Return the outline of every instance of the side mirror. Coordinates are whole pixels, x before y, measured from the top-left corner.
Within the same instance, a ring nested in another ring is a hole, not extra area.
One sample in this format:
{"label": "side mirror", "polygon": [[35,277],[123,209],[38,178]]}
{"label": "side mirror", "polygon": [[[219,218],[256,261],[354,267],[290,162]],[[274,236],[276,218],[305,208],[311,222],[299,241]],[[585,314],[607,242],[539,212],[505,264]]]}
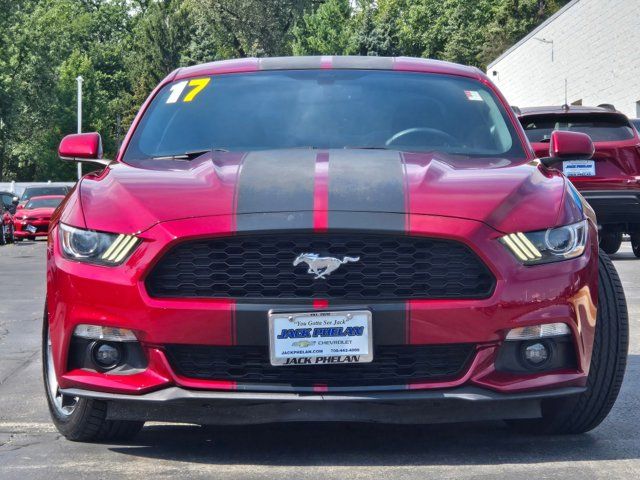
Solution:
{"label": "side mirror", "polygon": [[68,161],[94,163],[102,165],[108,165],[111,161],[102,158],[103,153],[101,136],[95,132],[90,133],[84,133],[68,135],[63,138],[58,149],[58,154],[61,160]]}
{"label": "side mirror", "polygon": [[557,130],[552,132],[549,145],[549,156],[544,158],[540,158],[541,163],[548,167],[561,160],[566,159],[591,159],[595,152],[595,147],[590,137],[586,134],[578,132],[573,132]]}

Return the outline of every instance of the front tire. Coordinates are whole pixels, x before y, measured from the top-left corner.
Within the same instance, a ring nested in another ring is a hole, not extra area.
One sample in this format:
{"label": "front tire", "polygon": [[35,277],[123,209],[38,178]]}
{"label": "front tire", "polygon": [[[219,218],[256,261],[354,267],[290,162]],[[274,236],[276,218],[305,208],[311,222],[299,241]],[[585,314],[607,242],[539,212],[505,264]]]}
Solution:
{"label": "front tire", "polygon": [[631,240],[632,250],[634,254],[637,258],[640,258],[640,233],[635,233],[631,235]]}
{"label": "front tire", "polygon": [[48,406],[53,423],[61,434],[71,441],[94,442],[100,442],[131,439],[138,433],[143,426],[145,422],[112,420],[106,420],[107,408],[107,403],[97,400],[67,396],[60,393],[53,364],[49,334],[48,314],[45,308],[43,323],[42,343],[43,377]]}
{"label": "front tire", "polygon": [[621,246],[622,240],[622,232],[603,231],[601,234],[599,243],[601,248],[606,254],[611,255],[617,253]]}
{"label": "front tire", "polygon": [[598,308],[594,343],[589,376],[587,382],[587,389],[584,393],[570,397],[546,400],[542,405],[542,418],[530,420],[515,420],[508,423],[518,430],[530,433],[559,434],[575,434],[587,432],[598,426],[606,417],[615,403],[623,380],[627,360],[628,342],[628,319],[626,302],[621,282],[615,269],[607,255],[600,252],[599,265],[599,279]]}

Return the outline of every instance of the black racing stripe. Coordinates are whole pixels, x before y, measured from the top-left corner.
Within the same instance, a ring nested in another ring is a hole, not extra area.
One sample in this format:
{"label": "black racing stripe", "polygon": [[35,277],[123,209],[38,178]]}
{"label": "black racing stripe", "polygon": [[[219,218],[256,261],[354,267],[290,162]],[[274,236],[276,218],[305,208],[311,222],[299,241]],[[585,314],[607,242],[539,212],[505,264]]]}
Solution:
{"label": "black racing stripe", "polygon": [[336,221],[343,222],[344,216],[338,216],[333,213],[341,211],[362,212],[378,212],[399,213],[403,215],[389,216],[389,228],[404,232],[406,224],[405,177],[402,159],[399,153],[394,151],[348,150],[331,150],[329,156],[329,171],[328,180],[329,202],[329,228],[341,227],[344,225],[334,225]]}
{"label": "black racing stripe", "polygon": [[[268,316],[269,310],[300,312],[312,312],[317,310],[310,301],[265,304],[240,303],[236,305],[235,318],[236,328],[235,345],[269,345]],[[354,309],[367,309],[372,311],[373,326],[372,331],[374,345],[402,345],[406,343],[406,304],[401,302],[393,303],[355,304],[348,301],[330,301],[327,310]]]}
{"label": "black racing stripe", "polygon": [[[253,152],[246,155],[240,170],[236,195],[236,223],[238,231],[248,231],[295,228],[302,229],[314,227],[312,214],[314,198],[315,164],[317,152],[309,150],[273,150],[275,151]],[[267,216],[254,214],[293,212],[307,212],[307,214],[298,214]]]}
{"label": "black racing stripe", "polygon": [[373,212],[363,212],[331,211],[329,218],[329,227],[335,229],[348,229],[361,231],[363,233],[388,233],[405,234],[405,214],[401,213]]}
{"label": "black racing stripe", "polygon": [[298,57],[283,57],[261,58],[259,61],[259,68],[262,70],[283,70],[306,69],[320,69],[322,56],[300,56]]}
{"label": "black racing stripe", "polygon": [[[363,56],[332,56],[330,64],[332,69],[358,69],[381,70],[393,70],[394,59],[391,57]],[[322,56],[301,56],[297,57],[284,57],[262,58],[258,61],[260,70],[290,70],[313,69],[320,69],[322,66]]]}
{"label": "black racing stripe", "polygon": [[235,318],[236,330],[235,345],[269,345],[268,312],[272,309],[276,310],[313,312],[314,309],[311,301],[301,301],[301,302],[282,304],[263,304],[239,303],[236,305]]}
{"label": "black racing stripe", "polygon": [[[358,150],[337,151],[331,150],[329,157],[329,177],[328,181],[329,201],[328,229],[352,229],[366,231],[385,231],[403,234],[407,231],[406,218],[406,197],[407,193],[403,160],[398,152]],[[405,303],[372,306],[374,342],[378,344],[395,345],[407,343],[408,318]]]}
{"label": "black racing stripe", "polygon": [[332,58],[332,68],[337,69],[364,69],[387,70],[393,70],[394,58],[390,57],[364,56],[336,56]]}
{"label": "black racing stripe", "polygon": [[266,233],[278,230],[303,231],[308,231],[313,223],[313,211],[303,211],[301,212],[284,212],[266,213],[244,214],[236,216],[236,226],[238,234],[251,233]]}
{"label": "black racing stripe", "polygon": [[[284,151],[251,152],[245,158],[241,167],[236,192],[236,226],[238,234],[279,230],[311,230],[313,226],[313,210],[315,178],[315,163],[317,152],[301,150],[282,150]],[[268,311],[276,306],[244,302],[240,300],[236,303],[235,320],[235,345],[268,345]],[[308,309],[312,310],[311,302],[307,301]]]}

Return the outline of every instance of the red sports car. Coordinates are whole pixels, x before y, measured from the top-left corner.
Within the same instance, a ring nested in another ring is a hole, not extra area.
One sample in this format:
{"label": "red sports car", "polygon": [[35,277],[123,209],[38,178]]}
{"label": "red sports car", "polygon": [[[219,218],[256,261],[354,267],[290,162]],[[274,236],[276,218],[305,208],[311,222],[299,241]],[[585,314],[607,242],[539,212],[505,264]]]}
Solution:
{"label": "red sports car", "polygon": [[15,241],[14,232],[14,216],[18,202],[17,197],[11,192],[0,191],[0,245],[4,245],[8,243],[12,243]]}
{"label": "red sports car", "polygon": [[33,240],[37,237],[46,237],[49,231],[50,219],[55,210],[65,197],[62,195],[45,195],[30,198],[25,205],[18,205],[16,213],[14,217],[14,235],[16,240],[20,241],[26,238]]}
{"label": "red sports car", "polygon": [[[624,293],[611,261],[599,251],[594,213],[563,174],[537,161],[518,120],[494,85],[479,69],[423,59],[355,57],[299,57],[223,61],[176,70],[161,82],[139,112],[115,161],[80,181],[53,218],[48,247],[47,297],[43,328],[43,361],[46,394],[54,424],[68,439],[90,441],[132,437],[147,420],[208,424],[304,421],[430,422],[504,418],[519,429],[559,433],[588,431],[602,422],[616,399],[625,369],[628,325]],[[64,138],[58,152],[66,160],[103,162],[100,135],[89,133]],[[593,144],[586,134],[554,131],[549,146],[554,159],[592,153]]]}
{"label": "red sports car", "polygon": [[581,132],[589,135],[595,144],[595,154],[590,158],[575,156],[557,161],[557,167],[563,170],[594,209],[600,226],[600,246],[608,254],[616,253],[621,245],[623,233],[630,234],[633,252],[640,258],[640,139],[630,120],[623,114],[614,110],[611,106],[597,107],[565,106],[558,107],[543,107],[521,108],[520,120],[535,151],[539,156],[546,157],[549,151],[549,143],[552,131],[559,130]]}

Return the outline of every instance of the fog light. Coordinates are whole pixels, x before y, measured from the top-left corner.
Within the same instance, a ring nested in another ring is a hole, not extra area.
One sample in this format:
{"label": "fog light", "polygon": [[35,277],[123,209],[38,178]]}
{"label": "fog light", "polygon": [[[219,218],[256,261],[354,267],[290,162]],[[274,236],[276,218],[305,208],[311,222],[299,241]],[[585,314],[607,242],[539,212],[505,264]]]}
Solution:
{"label": "fog light", "polygon": [[538,342],[526,345],[525,345],[523,349],[523,357],[526,363],[534,367],[539,367],[548,361],[551,353],[549,349],[545,344]]}
{"label": "fog light", "polygon": [[97,342],[92,349],[93,359],[96,365],[101,368],[106,370],[114,368],[122,361],[122,355],[120,350],[117,346],[107,343]]}

